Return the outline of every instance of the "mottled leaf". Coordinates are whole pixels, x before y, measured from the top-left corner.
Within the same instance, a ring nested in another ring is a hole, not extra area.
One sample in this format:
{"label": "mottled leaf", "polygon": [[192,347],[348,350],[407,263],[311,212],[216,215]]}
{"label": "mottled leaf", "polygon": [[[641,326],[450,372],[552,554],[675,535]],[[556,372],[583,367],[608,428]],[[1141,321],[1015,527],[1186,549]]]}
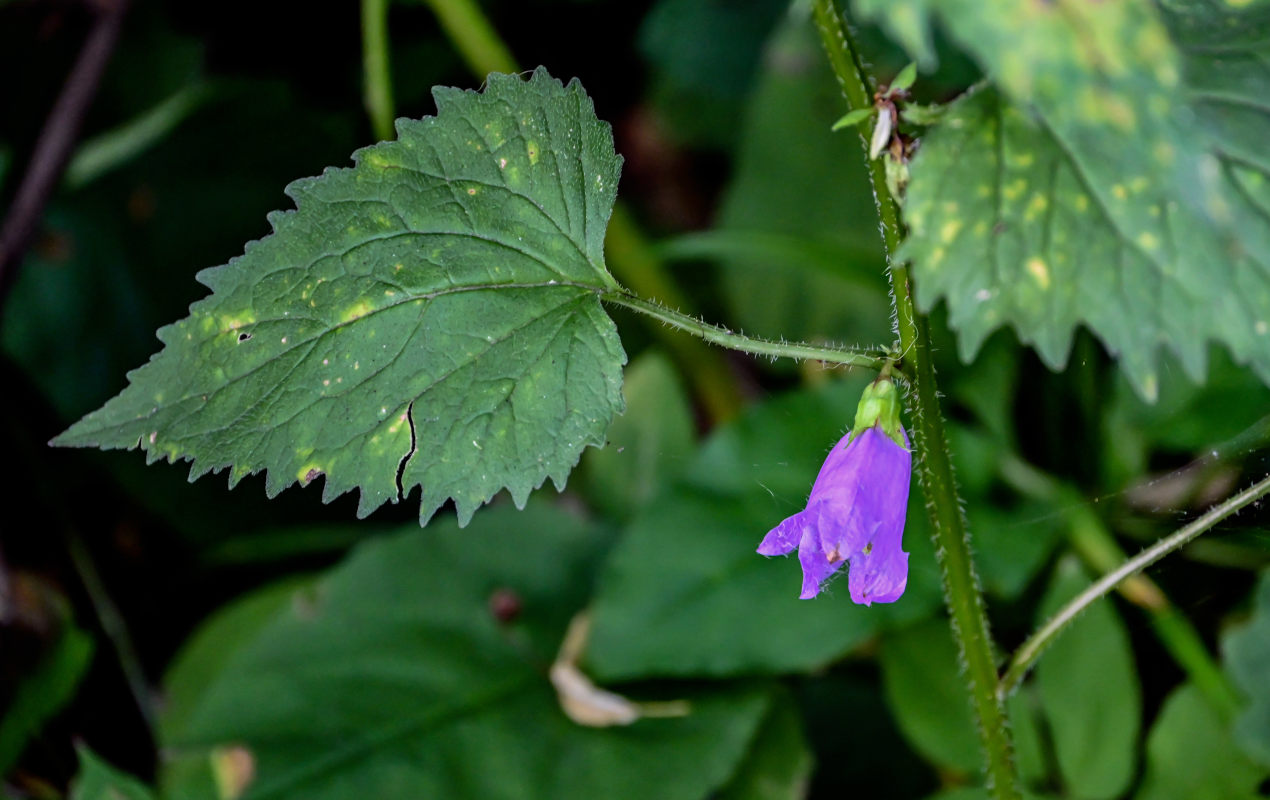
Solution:
{"label": "mottled leaf", "polygon": [[559,488],[588,444],[600,444],[611,417],[621,407],[620,368],[625,358],[613,325],[599,304],[598,293],[615,285],[604,265],[602,245],[620,169],[608,125],[595,119],[592,104],[576,81],[566,87],[540,69],[528,80],[494,74],[483,94],[436,88],[437,117],[398,122],[399,139],[359,151],[352,169],[332,169],[287,187],[298,209],[269,216],[275,231],[226,265],[199,273],[214,294],[191,307],[191,316],[158,331],[166,348],[130,376],[130,387],[56,439],[54,444],[145,449],[148,459],[192,460],[191,478],[230,467],[230,485],[264,469],[268,494],[325,476],[324,500],[360,488],[360,516],[421,488],[420,520],[425,521],[451,497],[463,521],[505,486],[519,506],[549,476]]}
{"label": "mottled leaf", "polygon": [[[1270,217],[1266,177],[1270,163],[1255,145],[1270,133],[1270,122],[1259,105],[1270,83],[1256,61],[1266,55],[1267,10],[1239,10],[1189,2],[1172,3],[1163,19],[1147,1],[1063,4],[932,0],[903,6],[922,17],[935,11],[955,38],[976,57],[1002,92],[980,91],[954,105],[941,126],[928,135],[913,165],[905,215],[912,230],[904,253],[914,261],[919,302],[926,308],[946,298],[963,357],[969,358],[993,329],[1012,324],[1052,368],[1065,364],[1075,326],[1085,323],[1121,361],[1142,396],[1154,399],[1158,389],[1158,348],[1168,346],[1192,376],[1203,377],[1209,341],[1219,342],[1270,382]],[[1233,40],[1224,37],[1232,28],[1246,32]]]}

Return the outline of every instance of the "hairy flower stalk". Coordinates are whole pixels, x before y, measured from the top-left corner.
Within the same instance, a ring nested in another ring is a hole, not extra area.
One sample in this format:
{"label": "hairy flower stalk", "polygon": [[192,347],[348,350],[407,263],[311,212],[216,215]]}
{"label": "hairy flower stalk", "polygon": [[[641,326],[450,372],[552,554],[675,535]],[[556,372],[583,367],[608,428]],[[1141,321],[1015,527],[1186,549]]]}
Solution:
{"label": "hairy flower stalk", "polygon": [[890,378],[881,378],[864,390],[853,429],[831,450],[814,483],[806,508],[783,521],[766,535],[756,551],[765,556],[785,555],[797,548],[803,572],[802,599],[815,598],[824,581],[849,561],[848,586],[853,602],[866,605],[894,602],[905,592],[908,570],[908,554],[901,549],[911,472],[911,455],[907,436],[900,424],[896,389]]}

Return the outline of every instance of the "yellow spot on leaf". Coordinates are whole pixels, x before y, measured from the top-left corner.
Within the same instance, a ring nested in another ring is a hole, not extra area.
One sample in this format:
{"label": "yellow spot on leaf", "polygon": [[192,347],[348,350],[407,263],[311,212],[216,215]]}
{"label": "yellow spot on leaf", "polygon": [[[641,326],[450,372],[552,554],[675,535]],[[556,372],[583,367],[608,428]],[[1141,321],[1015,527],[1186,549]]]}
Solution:
{"label": "yellow spot on leaf", "polygon": [[1044,212],[1047,207],[1048,203],[1046,196],[1038,192],[1033,195],[1029,202],[1025,216],[1029,221]]}
{"label": "yellow spot on leaf", "polygon": [[340,319],[342,323],[349,323],[362,317],[374,310],[369,302],[362,300],[345,310],[341,315]]}
{"label": "yellow spot on leaf", "polygon": [[942,226],[940,232],[940,238],[946,245],[952,242],[962,227],[962,222],[959,220],[948,220]]}
{"label": "yellow spot on leaf", "polygon": [[1028,260],[1025,266],[1029,273],[1034,277],[1041,289],[1049,289],[1051,282],[1050,275],[1048,267],[1042,259],[1034,257]]}

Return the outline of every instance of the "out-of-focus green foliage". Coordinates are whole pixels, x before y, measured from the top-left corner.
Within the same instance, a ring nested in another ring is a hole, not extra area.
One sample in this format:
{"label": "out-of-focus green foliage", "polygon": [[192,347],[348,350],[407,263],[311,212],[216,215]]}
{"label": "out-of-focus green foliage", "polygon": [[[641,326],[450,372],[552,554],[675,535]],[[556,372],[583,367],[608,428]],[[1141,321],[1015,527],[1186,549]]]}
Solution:
{"label": "out-of-focus green foliage", "polygon": [[[1109,601],[1105,600],[1090,607],[1050,649],[1035,671],[1040,706],[1044,710],[1062,784],[1075,796],[1086,798],[1109,798],[1121,796],[1134,775],[1141,711],[1140,690],[1127,633]],[[1051,616],[1087,586],[1090,581],[1074,558],[1061,559],[1038,612],[1038,622]]]}
{"label": "out-of-focus green foliage", "polygon": [[[466,531],[445,520],[422,532],[416,527],[360,546],[345,563],[311,585],[290,589],[286,599],[266,594],[235,614],[255,619],[235,643],[224,639],[225,618],[205,634],[218,641],[225,666],[212,681],[175,672],[169,680],[184,686],[182,719],[167,721],[164,744],[187,759],[201,750],[214,760],[219,745],[245,747],[255,767],[251,792],[280,797],[337,798],[359,793],[384,798],[405,792],[442,797],[644,797],[649,784],[667,798],[695,798],[728,781],[772,703],[767,691],[737,687],[684,691],[692,712],[685,717],[651,720],[629,728],[587,729],[564,718],[546,674],[571,614],[585,602],[590,570],[608,538],[599,530],[559,511],[535,504],[521,513],[505,507],[484,513]],[[191,791],[179,783],[167,788],[178,797]],[[189,656],[183,669],[201,669],[200,661]],[[208,652],[212,642],[202,638],[192,646]]]}
{"label": "out-of-focus green foliage", "polygon": [[694,448],[695,433],[692,407],[670,361],[657,351],[649,351],[631,363],[623,376],[623,390],[626,410],[609,428],[603,449],[586,451],[583,463],[587,493],[598,508],[615,519],[624,520],[649,503],[661,487],[679,474],[687,465]]}
{"label": "out-of-focus green foliage", "polygon": [[1148,737],[1146,748],[1146,769],[1141,788],[1134,796],[1135,800],[1249,800],[1265,796],[1257,791],[1258,784],[1265,778],[1265,770],[1257,768],[1239,750],[1232,739],[1229,729],[1194,687],[1187,683],[1170,694]]}
{"label": "out-of-focus green foliage", "polygon": [[79,751],[80,771],[72,786],[69,800],[154,800],[155,795],[145,786],[133,777],[113,767],[86,748],[81,747]]}
{"label": "out-of-focus green foliage", "polygon": [[90,636],[67,620],[51,651],[37,664],[30,676],[18,684],[0,722],[0,774],[7,772],[17,760],[28,742],[54,714],[63,709],[72,699],[90,665],[94,651],[94,641]]}
{"label": "out-of-focus green foliage", "polygon": [[1264,573],[1255,594],[1251,619],[1237,630],[1230,633],[1223,639],[1223,649],[1227,666],[1235,681],[1248,698],[1248,706],[1234,726],[1234,740],[1248,755],[1266,769],[1270,769],[1270,573]]}

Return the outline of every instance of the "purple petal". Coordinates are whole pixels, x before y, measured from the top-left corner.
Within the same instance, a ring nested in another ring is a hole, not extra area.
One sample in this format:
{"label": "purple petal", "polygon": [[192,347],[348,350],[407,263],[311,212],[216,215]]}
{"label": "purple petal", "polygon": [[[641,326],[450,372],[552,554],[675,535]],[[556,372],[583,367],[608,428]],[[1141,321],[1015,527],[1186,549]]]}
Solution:
{"label": "purple petal", "polygon": [[840,484],[849,478],[843,472],[858,470],[858,465],[854,464],[854,460],[849,454],[851,447],[851,433],[847,432],[831,450],[824,461],[811,490],[809,504],[822,492],[822,488],[832,483]]}
{"label": "purple petal", "polygon": [[908,568],[908,554],[900,549],[898,536],[893,539],[893,546],[879,544],[871,547],[868,553],[860,553],[852,559],[849,571],[848,588],[853,601],[858,604],[870,605],[875,602],[882,603],[894,602],[902,595],[906,587]]}
{"label": "purple petal", "polygon": [[898,524],[898,531],[902,532],[911,473],[911,454],[875,426],[864,431],[848,450],[851,463],[836,468],[820,487],[818,499],[818,526],[826,553],[851,558],[879,535],[879,531],[889,532]]}
{"label": "purple petal", "polygon": [[808,523],[806,509],[788,517],[777,526],[767,533],[757,549],[758,553],[765,556],[775,556],[788,554],[798,546],[803,533],[803,529]]}
{"label": "purple petal", "polygon": [[811,599],[819,593],[821,583],[830,575],[842,566],[845,561],[830,562],[823,553],[819,538],[813,526],[806,526],[799,547],[799,559],[803,572],[803,581],[800,599]]}

